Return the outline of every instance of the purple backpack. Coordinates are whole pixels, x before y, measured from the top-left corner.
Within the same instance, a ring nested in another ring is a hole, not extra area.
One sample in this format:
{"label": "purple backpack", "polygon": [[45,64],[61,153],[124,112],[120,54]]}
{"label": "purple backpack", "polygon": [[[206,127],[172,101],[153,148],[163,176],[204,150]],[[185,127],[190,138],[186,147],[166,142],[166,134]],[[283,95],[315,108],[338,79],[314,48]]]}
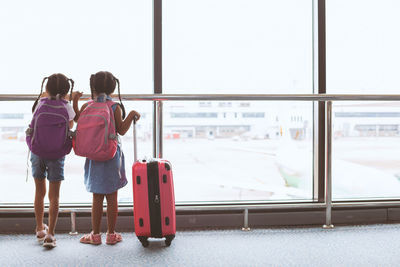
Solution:
{"label": "purple backpack", "polygon": [[39,102],[36,110],[33,115],[33,118],[26,132],[26,141],[31,152],[44,159],[58,159],[70,153],[72,146],[72,139],[69,128],[69,118],[66,106],[68,102],[64,100],[55,100],[47,98],[42,98]]}

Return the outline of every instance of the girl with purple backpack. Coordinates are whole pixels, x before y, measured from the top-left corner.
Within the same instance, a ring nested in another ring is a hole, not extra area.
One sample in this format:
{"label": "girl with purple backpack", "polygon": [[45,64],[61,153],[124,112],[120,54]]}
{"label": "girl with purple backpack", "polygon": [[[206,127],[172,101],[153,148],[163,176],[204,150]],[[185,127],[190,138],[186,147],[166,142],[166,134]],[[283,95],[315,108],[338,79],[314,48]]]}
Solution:
{"label": "girl with purple backpack", "polygon": [[[70,131],[73,125],[73,121],[75,113],[71,105],[64,99],[68,97],[69,92],[71,89],[70,100],[74,97],[75,93],[72,93],[74,84],[73,80],[60,73],[57,73],[43,79],[41,91],[32,108],[33,118],[26,132],[26,140],[31,152],[32,173],[35,183],[35,195],[34,206],[36,222],[36,239],[45,247],[52,248],[56,246],[55,231],[58,216],[59,206],[59,193],[61,182],[64,178],[64,163],[65,157],[71,150],[72,145]],[[50,203],[49,210],[49,226],[43,223],[44,211],[44,199],[46,192],[46,176],[49,181],[49,188],[48,195]],[[43,93],[43,85],[47,79],[45,92]]]}
{"label": "girl with purple backpack", "polygon": [[[93,193],[92,208],[92,232],[81,237],[80,243],[98,245],[102,243],[100,229],[103,212],[103,202],[105,197],[107,201],[107,225],[106,244],[113,245],[122,240],[121,234],[115,232],[115,227],[118,214],[118,202],[117,198],[118,190],[127,184],[127,180],[125,172],[125,160],[119,140],[118,135],[123,135],[128,131],[133,120],[139,120],[140,114],[135,111],[130,111],[128,115],[125,119],[125,110],[121,100],[119,80],[113,76],[110,72],[105,71],[101,71],[91,76],[90,81],[92,100],[85,104],[78,110],[77,102],[80,96],[78,93],[73,99],[73,104],[76,115],[75,120],[78,124],[74,141],[74,148],[75,154],[86,157],[84,169],[84,180],[87,191]],[[113,102],[111,96],[115,89],[118,85],[118,94],[120,103]]]}

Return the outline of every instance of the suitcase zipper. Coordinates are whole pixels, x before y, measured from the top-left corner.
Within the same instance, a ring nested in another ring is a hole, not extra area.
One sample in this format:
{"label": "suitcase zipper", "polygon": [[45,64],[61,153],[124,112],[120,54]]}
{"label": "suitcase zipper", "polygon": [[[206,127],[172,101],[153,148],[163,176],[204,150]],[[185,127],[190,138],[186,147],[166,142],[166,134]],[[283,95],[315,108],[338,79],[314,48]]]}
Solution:
{"label": "suitcase zipper", "polygon": [[151,237],[162,237],[161,214],[160,195],[159,180],[159,176],[158,161],[147,162],[148,184],[148,195],[149,207],[150,223]]}

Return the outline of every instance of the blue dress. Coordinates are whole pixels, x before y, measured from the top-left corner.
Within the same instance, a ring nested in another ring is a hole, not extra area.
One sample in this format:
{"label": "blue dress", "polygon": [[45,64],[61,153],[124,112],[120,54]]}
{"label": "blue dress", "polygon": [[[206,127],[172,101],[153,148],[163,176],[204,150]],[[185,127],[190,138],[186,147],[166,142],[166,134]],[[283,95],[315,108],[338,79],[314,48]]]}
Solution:
{"label": "blue dress", "polygon": [[[102,162],[98,161],[90,160],[86,158],[84,170],[84,180],[86,187],[87,191],[98,194],[110,194],[125,186],[127,184],[127,180],[125,172],[125,162],[124,155],[121,148],[121,144],[119,140],[116,153],[114,157],[110,160]],[[99,102],[103,102],[111,99],[111,97],[99,96],[96,101]],[[117,104],[112,106],[113,111],[115,112]]]}

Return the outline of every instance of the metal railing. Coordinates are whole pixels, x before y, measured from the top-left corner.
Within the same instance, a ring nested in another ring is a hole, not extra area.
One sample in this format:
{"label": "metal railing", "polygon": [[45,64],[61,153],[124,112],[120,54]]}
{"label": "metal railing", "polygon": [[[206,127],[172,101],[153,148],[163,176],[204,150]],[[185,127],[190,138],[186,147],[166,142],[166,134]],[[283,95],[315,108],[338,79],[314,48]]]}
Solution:
{"label": "metal railing", "polygon": [[[154,101],[155,105],[154,123],[155,133],[154,139],[155,155],[162,157],[162,102],[165,101],[302,101],[323,102],[327,102],[325,114],[326,118],[325,133],[326,144],[325,157],[325,199],[324,203],[294,203],[262,205],[236,205],[232,204],[208,205],[203,205],[177,206],[177,210],[202,210],[206,209],[225,210],[243,210],[244,218],[244,229],[248,229],[248,210],[253,209],[262,209],[268,206],[271,208],[308,208],[313,207],[318,208],[325,207],[326,215],[326,223],[323,228],[332,228],[332,179],[332,115],[332,101],[400,101],[400,95],[363,95],[331,94],[293,94],[289,95],[281,94],[181,94],[125,94],[121,96],[123,100],[130,101]],[[38,95],[22,95],[0,94],[0,101],[32,101],[36,99]],[[0,208],[0,212],[16,212],[21,211],[21,209],[5,208]],[[74,215],[70,218],[76,218],[74,214],[79,208],[73,209],[61,209]],[[81,100],[89,99],[91,95],[84,95]],[[398,202],[392,201],[387,205],[398,205]],[[364,204],[374,206],[377,204],[373,202]],[[347,205],[342,203],[337,206]],[[22,209],[26,211],[32,209]]]}
{"label": "metal railing", "polygon": [[[306,101],[320,101],[324,102],[329,101],[400,101],[400,95],[388,95],[381,94],[379,95],[345,94],[269,94],[122,94],[121,96],[123,100],[158,101],[206,101],[204,100],[213,101],[247,101]],[[0,94],[0,101],[32,101],[36,99],[38,95],[26,94]],[[81,100],[85,100],[91,97],[87,94],[82,96]]]}

